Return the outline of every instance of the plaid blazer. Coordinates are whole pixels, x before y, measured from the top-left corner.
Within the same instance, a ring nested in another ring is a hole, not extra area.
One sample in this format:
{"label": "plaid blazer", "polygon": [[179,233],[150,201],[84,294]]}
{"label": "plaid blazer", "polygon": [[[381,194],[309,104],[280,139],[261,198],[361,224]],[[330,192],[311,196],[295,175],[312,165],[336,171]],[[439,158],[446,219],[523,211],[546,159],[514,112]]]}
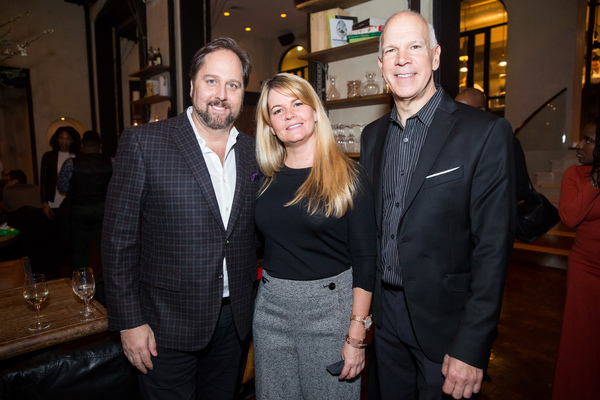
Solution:
{"label": "plaid blazer", "polygon": [[205,347],[211,338],[219,315],[223,289],[222,262],[226,256],[232,310],[238,334],[243,339],[250,330],[253,311],[253,284],[257,274],[254,234],[254,209],[258,183],[258,168],[255,158],[254,140],[241,132],[238,136],[235,151],[237,175],[235,193],[227,229],[224,228],[207,167],[186,112],[174,118],[127,129],[122,134],[117,152],[113,176],[108,189],[103,229],[102,256],[110,330],[120,330],[132,328],[148,323],[154,332],[158,345],[182,351],[193,351]]}

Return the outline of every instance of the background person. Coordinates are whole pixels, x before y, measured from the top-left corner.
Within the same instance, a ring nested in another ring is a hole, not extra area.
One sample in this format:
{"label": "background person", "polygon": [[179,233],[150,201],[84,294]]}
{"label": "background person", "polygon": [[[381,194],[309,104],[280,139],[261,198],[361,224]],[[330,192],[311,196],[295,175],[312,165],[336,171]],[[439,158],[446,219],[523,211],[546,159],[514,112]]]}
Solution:
{"label": "background person", "polygon": [[142,396],[146,399],[188,399],[192,398],[233,399],[243,352],[243,341],[251,329],[254,284],[257,274],[254,225],[254,211],[258,182],[258,167],[255,160],[253,139],[237,130],[233,125],[242,109],[244,89],[248,84],[250,61],[245,51],[231,38],[218,38],[203,46],[193,58],[190,70],[192,106],[183,113],[173,118],[126,129],[121,137],[106,202],[102,244],[102,256],[110,329],[120,331],[125,355],[140,371],[139,377]]}
{"label": "background person", "polygon": [[[318,96],[306,80],[291,74],[281,73],[264,83],[257,109],[257,160],[265,178],[256,203],[256,225],[264,239],[263,275],[257,296],[253,326],[256,399],[360,399],[360,374],[365,364],[366,329],[370,324],[369,310],[372,294],[376,253],[374,212],[371,187],[364,172],[338,149],[326,113]],[[339,378],[328,373],[325,367],[341,359],[346,360]]]}
{"label": "background person", "polygon": [[474,88],[466,88],[459,93],[455,98],[455,100],[464,104],[470,105],[470,106],[484,110],[487,110],[487,100],[485,94],[481,90]]}
{"label": "background person", "polygon": [[[91,131],[85,131],[82,140],[82,152],[78,157],[67,159],[61,169],[57,185],[59,192],[68,193],[72,240],[72,270],[89,266],[89,262],[92,240],[94,240],[99,252],[101,247],[101,237],[107,188],[112,175],[112,162],[110,157],[100,154],[102,145],[101,138],[98,133]],[[101,277],[97,276],[97,280]]]}
{"label": "background person", "polygon": [[45,153],[42,157],[41,166],[40,189],[40,195],[43,213],[49,220],[53,220],[56,211],[60,206],[65,197],[65,194],[59,192],[57,186],[58,175],[63,163],[69,158],[75,157],[80,151],[81,145],[81,139],[79,133],[73,128],[69,126],[64,126],[58,128],[50,139],[50,145],[52,150]]}
{"label": "background person", "polygon": [[409,11],[396,14],[389,19],[380,38],[379,65],[384,79],[391,89],[395,105],[391,112],[365,127],[361,139],[361,161],[373,182],[380,254],[377,268],[373,311],[376,327],[374,337],[382,398],[407,399],[442,399],[445,393],[457,398],[468,397],[479,391],[484,370],[488,364],[491,345],[496,335],[506,274],[514,236],[515,204],[512,130],[508,122],[494,115],[454,101],[433,81],[433,72],[438,69],[441,49],[436,40],[433,28],[419,13]]}
{"label": "background person", "polygon": [[600,117],[596,117],[592,122],[585,126],[582,139],[577,146],[577,158],[582,165],[573,165],[566,170],[563,176],[559,204],[559,215],[566,225],[576,228],[575,237],[568,260],[566,299],[552,394],[552,400],[585,399],[598,398],[597,378],[600,374],[600,315],[598,311],[600,303],[600,124]]}

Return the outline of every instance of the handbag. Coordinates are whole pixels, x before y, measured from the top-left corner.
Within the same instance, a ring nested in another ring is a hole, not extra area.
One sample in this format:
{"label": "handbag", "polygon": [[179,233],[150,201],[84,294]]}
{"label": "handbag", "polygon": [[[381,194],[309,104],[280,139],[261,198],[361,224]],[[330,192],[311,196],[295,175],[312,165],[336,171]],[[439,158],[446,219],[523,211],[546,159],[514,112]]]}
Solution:
{"label": "handbag", "polygon": [[517,205],[517,215],[516,238],[521,241],[527,243],[533,242],[545,234],[557,224],[560,220],[558,209],[542,194],[536,191],[530,179],[529,181],[529,192],[524,201]]}

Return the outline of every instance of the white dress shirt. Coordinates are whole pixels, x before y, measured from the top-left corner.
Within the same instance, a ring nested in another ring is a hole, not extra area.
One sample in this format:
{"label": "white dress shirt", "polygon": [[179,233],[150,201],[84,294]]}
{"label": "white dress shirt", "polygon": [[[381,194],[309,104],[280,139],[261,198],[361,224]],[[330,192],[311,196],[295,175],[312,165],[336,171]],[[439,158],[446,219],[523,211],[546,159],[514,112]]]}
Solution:
{"label": "white dress shirt", "polygon": [[[206,145],[206,141],[199,135],[192,118],[193,109],[191,105],[187,110],[187,115],[195,134],[210,175],[212,184],[219,207],[224,227],[227,229],[228,222],[234,197],[236,182],[236,166],[235,151],[233,147],[236,142],[239,133],[235,127],[232,127],[229,134],[223,164],[217,154]],[[224,284],[223,297],[229,297],[228,279],[226,257],[223,260],[223,268]]]}

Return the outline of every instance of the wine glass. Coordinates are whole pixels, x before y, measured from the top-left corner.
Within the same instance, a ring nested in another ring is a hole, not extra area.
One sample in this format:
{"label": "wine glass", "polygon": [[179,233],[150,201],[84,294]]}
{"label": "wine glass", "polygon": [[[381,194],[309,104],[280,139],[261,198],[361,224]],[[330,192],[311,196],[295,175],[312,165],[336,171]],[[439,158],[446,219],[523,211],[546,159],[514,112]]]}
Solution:
{"label": "wine glass", "polygon": [[89,305],[90,300],[92,299],[95,293],[95,282],[92,268],[81,268],[73,271],[72,286],[74,293],[84,301],[84,307],[80,312],[85,318],[95,311],[95,308]]}
{"label": "wine glass", "polygon": [[28,327],[29,330],[41,330],[49,327],[51,323],[43,322],[41,320],[40,304],[47,298],[49,292],[47,283],[43,274],[35,274],[27,277],[23,288],[23,295],[26,301],[32,304],[36,310],[37,314],[37,318],[36,322]]}

